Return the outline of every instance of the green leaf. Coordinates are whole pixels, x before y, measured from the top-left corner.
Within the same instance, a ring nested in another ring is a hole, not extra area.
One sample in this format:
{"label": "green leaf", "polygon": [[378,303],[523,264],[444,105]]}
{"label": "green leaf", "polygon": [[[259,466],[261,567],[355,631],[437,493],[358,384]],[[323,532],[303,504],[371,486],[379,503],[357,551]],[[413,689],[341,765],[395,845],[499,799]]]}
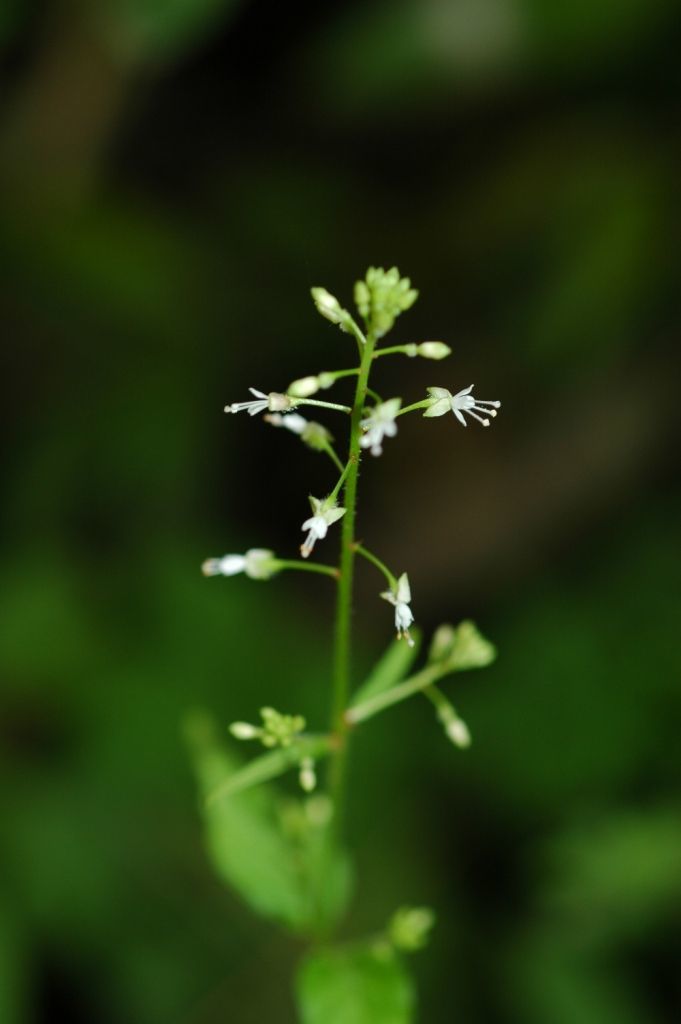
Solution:
{"label": "green leaf", "polygon": [[[208,853],[218,874],[238,891],[241,896],[261,915],[280,921],[296,931],[303,930],[310,920],[309,899],[293,846],[282,833],[271,796],[263,786],[246,790],[242,788],[225,799],[214,800],[202,808]],[[236,772],[239,763],[217,743],[213,722],[205,716],[195,716],[186,728],[202,796],[212,793],[225,778]]]}
{"label": "green leaf", "polygon": [[415,645],[411,648],[406,642],[398,640],[393,641],[386,650],[365,681],[355,693],[352,699],[351,706],[355,706],[368,698],[384,691],[405,678],[417,656],[421,641],[421,636],[417,628],[412,628],[411,635]]}
{"label": "green leaf", "polygon": [[302,1024],[409,1024],[413,1019],[415,995],[411,979],[398,958],[387,945],[360,945],[342,949],[325,949],[310,956],[302,963],[297,980],[297,995]]}

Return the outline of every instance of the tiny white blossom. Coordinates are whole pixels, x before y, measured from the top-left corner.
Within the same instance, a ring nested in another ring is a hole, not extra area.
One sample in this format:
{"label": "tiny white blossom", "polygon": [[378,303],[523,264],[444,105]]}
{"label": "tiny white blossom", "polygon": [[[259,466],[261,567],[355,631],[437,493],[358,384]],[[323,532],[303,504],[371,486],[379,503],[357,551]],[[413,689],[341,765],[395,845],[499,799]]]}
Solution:
{"label": "tiny white blossom", "polygon": [[202,571],[204,575],[209,576],[221,575],[232,576],[242,572],[252,579],[261,580],[267,579],[276,572],[275,556],[272,551],[265,549],[250,549],[245,555],[235,554],[228,554],[219,558],[209,558],[202,563]]}
{"label": "tiny white blossom", "polygon": [[283,414],[275,413],[264,417],[267,422],[276,427],[283,427],[300,436],[308,425],[308,421],[302,416],[296,413]]}
{"label": "tiny white blossom", "polygon": [[424,417],[435,417],[443,415],[451,410],[463,426],[467,426],[464,413],[468,414],[477,420],[484,426],[489,426],[490,418],[496,417],[497,411],[501,404],[499,401],[485,401],[477,400],[471,393],[474,385],[472,385],[453,396],[448,389],[437,387],[431,387],[427,389],[433,403],[425,410]]}
{"label": "tiny white blossom", "polygon": [[273,412],[285,412],[292,407],[292,400],[288,396],[275,392],[263,393],[254,388],[249,388],[250,393],[255,396],[254,400],[227,405],[223,410],[227,413],[236,413],[246,411],[253,417],[266,410]]}
{"label": "tiny white blossom", "polygon": [[395,624],[398,639],[405,638],[409,646],[414,646],[414,642],[409,633],[409,626],[414,622],[414,617],[410,607],[411,597],[410,587],[407,574],[403,573],[397,581],[395,586],[379,595],[395,607]]}
{"label": "tiny white blossom", "polygon": [[397,426],[395,420],[401,404],[401,398],[394,398],[377,405],[370,411],[369,416],[360,421],[360,425],[365,432],[360,440],[361,448],[370,448],[372,456],[378,456],[382,454],[382,442],[384,437],[394,437],[397,432]]}
{"label": "tiny white blossom", "polygon": [[317,540],[323,539],[328,531],[328,527],[341,518],[347,510],[339,507],[334,503],[329,504],[328,498],[321,500],[310,496],[310,502],[314,516],[307,519],[302,525],[301,529],[309,532],[300,550],[303,558],[308,558]]}

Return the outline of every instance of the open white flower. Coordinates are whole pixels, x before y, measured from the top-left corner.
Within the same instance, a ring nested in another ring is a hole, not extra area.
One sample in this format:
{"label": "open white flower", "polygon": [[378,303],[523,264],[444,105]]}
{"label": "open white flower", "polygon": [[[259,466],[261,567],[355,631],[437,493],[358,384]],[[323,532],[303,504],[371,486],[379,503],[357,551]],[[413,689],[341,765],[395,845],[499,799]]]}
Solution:
{"label": "open white flower", "polygon": [[437,387],[429,387],[427,390],[432,400],[432,404],[425,410],[424,417],[435,417],[443,415],[451,410],[463,426],[467,426],[464,413],[468,414],[477,420],[484,426],[489,426],[491,418],[497,417],[497,410],[502,404],[498,401],[479,401],[471,393],[474,385],[472,385],[453,396],[448,389]]}
{"label": "open white flower", "polygon": [[301,529],[309,533],[301,547],[301,556],[306,559],[310,554],[317,540],[323,539],[328,531],[328,527],[341,518],[345,513],[347,509],[339,507],[328,499],[317,499],[311,496],[309,500],[313,511],[313,516],[307,519],[302,525]]}
{"label": "open white flower", "polygon": [[223,410],[227,413],[236,413],[246,411],[253,417],[266,410],[273,412],[285,412],[292,407],[292,400],[288,396],[275,392],[263,393],[254,388],[249,388],[250,393],[255,396],[254,400],[227,405]]}
{"label": "open white flower", "polygon": [[266,549],[249,549],[245,555],[235,554],[228,554],[218,558],[209,558],[202,563],[202,571],[205,576],[214,576],[218,575],[231,576],[244,572],[250,579],[263,580],[270,578],[277,570],[275,553]]}
{"label": "open white flower", "polygon": [[401,405],[401,398],[393,398],[374,407],[366,418],[360,421],[360,425],[365,432],[360,440],[361,448],[370,448],[372,456],[378,456],[382,454],[382,442],[384,437],[394,437],[397,432],[397,426],[395,420]]}
{"label": "open white flower", "polygon": [[410,607],[411,597],[410,587],[407,574],[403,573],[396,582],[396,585],[387,591],[383,592],[380,596],[395,607],[395,624],[398,639],[406,639],[409,646],[414,646],[414,642],[409,633],[409,626],[414,622],[414,617]]}

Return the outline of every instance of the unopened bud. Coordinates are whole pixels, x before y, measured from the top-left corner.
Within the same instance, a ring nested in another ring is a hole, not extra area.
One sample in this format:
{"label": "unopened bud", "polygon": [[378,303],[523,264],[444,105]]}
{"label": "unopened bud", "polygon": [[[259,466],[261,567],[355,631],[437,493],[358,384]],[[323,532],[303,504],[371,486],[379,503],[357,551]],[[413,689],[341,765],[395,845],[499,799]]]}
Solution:
{"label": "unopened bud", "polygon": [[404,952],[414,952],[424,947],[428,941],[429,933],[435,922],[434,912],[428,907],[402,907],[394,914],[388,926],[388,937],[395,948]]}
{"label": "unopened bud", "polygon": [[330,372],[321,372],[317,378],[320,388],[325,390],[332,387],[336,380],[336,375]]}
{"label": "unopened bud", "polygon": [[446,724],[445,729],[448,737],[455,745],[461,749],[465,749],[469,747],[471,743],[471,738],[469,730],[465,722],[457,716]]}
{"label": "unopened bud", "polygon": [[305,398],[314,394],[318,391],[320,386],[318,377],[312,376],[308,376],[296,380],[291,383],[287,390],[289,395],[300,398]]}
{"label": "unopened bud", "polygon": [[449,657],[453,650],[456,639],[457,633],[454,627],[449,624],[442,624],[436,630],[432,638],[428,658],[430,662],[436,662],[441,661]]}
{"label": "unopened bud", "polygon": [[417,346],[418,350],[418,355],[422,357],[434,360],[440,360],[445,358],[451,354],[451,348],[443,342],[437,341],[429,341],[421,343]]}
{"label": "unopened bud", "polygon": [[344,312],[337,299],[324,288],[320,287],[312,287],[311,292],[312,298],[319,313],[333,323],[337,324],[342,322]]}
{"label": "unopened bud", "polygon": [[251,740],[259,737],[261,733],[261,729],[249,723],[237,721],[229,725],[229,731],[237,740]]}
{"label": "unopened bud", "polygon": [[315,789],[317,780],[314,763],[311,758],[307,757],[300,762],[300,768],[299,779],[301,787],[307,793],[311,792]]}

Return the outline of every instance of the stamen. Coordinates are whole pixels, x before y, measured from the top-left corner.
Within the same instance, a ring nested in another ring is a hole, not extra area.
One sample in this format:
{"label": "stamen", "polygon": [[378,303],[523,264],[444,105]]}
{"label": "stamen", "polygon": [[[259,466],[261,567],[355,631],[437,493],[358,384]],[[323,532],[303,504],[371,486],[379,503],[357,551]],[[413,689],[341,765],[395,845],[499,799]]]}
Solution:
{"label": "stamen", "polygon": [[466,412],[480,422],[485,427],[489,426],[490,422],[488,419],[484,419],[480,416],[472,409],[467,409]]}

